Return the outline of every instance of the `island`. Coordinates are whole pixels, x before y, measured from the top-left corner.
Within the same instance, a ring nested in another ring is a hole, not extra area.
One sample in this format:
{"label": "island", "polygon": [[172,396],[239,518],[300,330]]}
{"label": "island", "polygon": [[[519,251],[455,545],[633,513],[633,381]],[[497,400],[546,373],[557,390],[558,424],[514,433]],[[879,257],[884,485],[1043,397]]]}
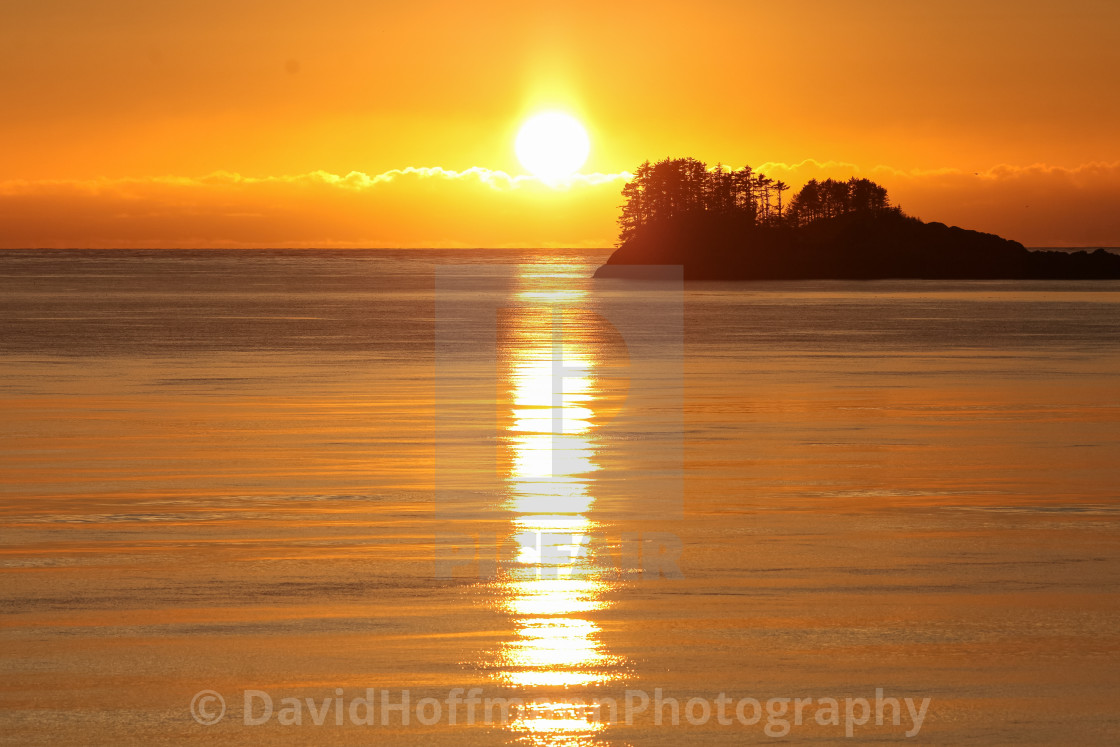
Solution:
{"label": "island", "polygon": [[990,234],[919,220],[889,202],[886,189],[868,179],[810,181],[788,201],[782,199],[789,186],[746,167],[733,171],[721,165],[711,168],[693,157],[642,163],[624,188],[618,248],[594,274],[599,278],[631,277],[640,274],[640,265],[682,265],[685,280],[904,279],[1120,279],[1120,256],[1106,251],[1031,251],[1018,242]]}

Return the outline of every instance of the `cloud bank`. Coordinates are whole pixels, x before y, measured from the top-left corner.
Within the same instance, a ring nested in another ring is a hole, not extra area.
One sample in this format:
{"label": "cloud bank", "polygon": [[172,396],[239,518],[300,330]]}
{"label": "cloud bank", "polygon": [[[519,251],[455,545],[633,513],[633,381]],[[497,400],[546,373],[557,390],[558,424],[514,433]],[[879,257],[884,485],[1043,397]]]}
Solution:
{"label": "cloud bank", "polygon": [[[249,176],[226,172],[187,177],[0,182],[0,247],[65,247],[494,247],[612,246],[621,188],[629,173],[578,175],[554,188],[530,177],[477,167],[459,171],[435,167],[410,167],[377,174],[316,172],[276,176]],[[810,178],[866,176],[884,184],[903,209],[922,218],[997,233],[1033,246],[1120,246],[1120,163],[1090,163],[1073,168],[1001,165],[975,174],[957,170],[905,171],[883,166],[863,170],[855,164],[806,160],[796,164],[762,163],[755,169],[798,187]]]}
{"label": "cloud bank", "polygon": [[908,213],[929,221],[936,221],[997,234],[1020,241],[1028,246],[1120,246],[1120,162],[1093,162],[1070,168],[1034,164],[1029,166],[999,165],[981,172],[967,172],[955,169],[901,171],[884,165],[865,170],[849,163],[808,160],[796,164],[768,163],[757,168],[768,175],[798,186],[812,178],[864,176],[887,186],[892,200]]}
{"label": "cloud bank", "polygon": [[222,171],[204,176],[48,181],[12,181],[0,183],[0,247],[184,247],[396,247],[609,245],[613,239],[614,212],[626,173],[578,175],[552,188],[534,178],[481,168],[455,170],[411,167],[372,175],[356,171],[343,175],[320,171],[295,175],[255,177]]}

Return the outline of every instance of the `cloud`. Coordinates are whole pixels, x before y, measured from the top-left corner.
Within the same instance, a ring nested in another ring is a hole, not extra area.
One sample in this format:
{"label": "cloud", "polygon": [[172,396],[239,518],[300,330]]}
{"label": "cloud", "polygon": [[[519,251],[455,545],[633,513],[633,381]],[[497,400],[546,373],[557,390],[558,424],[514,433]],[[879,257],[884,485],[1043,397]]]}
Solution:
{"label": "cloud", "polygon": [[505,190],[547,187],[551,189],[569,189],[574,187],[626,181],[633,176],[628,172],[613,174],[576,174],[555,184],[544,184],[537,177],[528,175],[511,175],[504,171],[475,167],[460,171],[450,170],[439,167],[407,167],[402,169],[394,169],[372,176],[355,170],[343,176],[321,170],[294,176],[247,177],[227,172],[218,172],[200,180],[205,183],[225,182],[238,184],[301,183],[317,183],[359,190],[406,179],[461,180],[476,181],[497,190]]}
{"label": "cloud", "polygon": [[[376,174],[315,172],[259,177],[221,171],[204,176],[0,182],[0,247],[288,247],[610,246],[614,243],[621,188],[630,173],[578,175],[553,187],[531,177],[478,167],[458,171],[437,167],[409,167]],[[852,163],[808,159],[794,164],[764,163],[755,169],[798,188],[810,178],[865,176],[886,185],[894,202],[921,218],[997,233],[1033,246],[1120,246],[1120,162],[1087,163],[1077,167],[998,165],[978,173],[956,169],[902,170],[882,165],[863,169]]]}
{"label": "cloud", "polygon": [[553,190],[628,181],[633,176],[629,172],[580,174],[575,174],[554,184],[545,184],[538,177],[527,175],[511,175],[504,171],[475,167],[460,171],[451,170],[440,167],[408,167],[371,175],[356,170],[342,176],[321,170],[295,175],[254,177],[233,172],[219,171],[200,177],[162,176],[144,178],[133,178],[78,180],[12,180],[0,183],[0,196],[17,194],[40,189],[67,188],[84,189],[98,193],[117,189],[124,190],[141,185],[190,186],[294,184],[318,184],[360,190],[411,178],[423,180],[474,181],[499,190],[548,188]]}
{"label": "cloud", "polygon": [[631,174],[580,174],[551,186],[535,178],[478,167],[458,171],[435,167],[409,167],[372,175],[356,171],[344,175],[321,171],[293,175],[251,176],[222,171],[202,176],[75,180],[14,181],[0,182],[0,245],[7,247],[293,247],[328,246],[364,247],[465,246],[609,246],[614,240],[614,221],[621,187]]}

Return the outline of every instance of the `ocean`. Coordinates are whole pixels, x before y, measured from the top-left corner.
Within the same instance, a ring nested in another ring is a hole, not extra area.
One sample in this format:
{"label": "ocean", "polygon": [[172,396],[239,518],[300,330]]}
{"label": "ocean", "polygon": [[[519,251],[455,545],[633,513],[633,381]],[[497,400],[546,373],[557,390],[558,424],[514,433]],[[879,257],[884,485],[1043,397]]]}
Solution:
{"label": "ocean", "polygon": [[0,741],[13,744],[324,743],[575,745],[919,742],[931,744],[1116,744],[1120,727],[1120,281],[930,281],[695,283],[590,279],[608,250],[465,250],[0,251],[0,624]]}

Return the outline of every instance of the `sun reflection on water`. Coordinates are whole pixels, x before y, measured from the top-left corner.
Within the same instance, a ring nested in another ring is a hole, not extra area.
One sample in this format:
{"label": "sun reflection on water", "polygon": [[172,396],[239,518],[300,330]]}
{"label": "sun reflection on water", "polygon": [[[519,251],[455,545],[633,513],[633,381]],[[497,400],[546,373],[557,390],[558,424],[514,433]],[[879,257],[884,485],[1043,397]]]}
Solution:
{"label": "sun reflection on water", "polygon": [[[608,606],[604,596],[612,584],[606,572],[597,566],[589,546],[597,525],[593,518],[595,472],[601,469],[595,458],[597,354],[592,342],[578,334],[590,317],[577,309],[586,292],[548,289],[566,274],[545,268],[522,273],[523,288],[516,300],[523,305],[509,316],[501,348],[504,358],[499,398],[509,405],[502,432],[508,493],[505,507],[512,515],[510,531],[516,558],[504,571],[499,607],[513,618],[517,635],[502,646],[493,667],[499,682],[537,696],[544,690],[598,686],[618,678],[623,662],[603,649],[600,626],[589,615]],[[525,742],[536,745],[587,745],[601,728],[590,707],[561,696],[536,700],[509,725]]]}

